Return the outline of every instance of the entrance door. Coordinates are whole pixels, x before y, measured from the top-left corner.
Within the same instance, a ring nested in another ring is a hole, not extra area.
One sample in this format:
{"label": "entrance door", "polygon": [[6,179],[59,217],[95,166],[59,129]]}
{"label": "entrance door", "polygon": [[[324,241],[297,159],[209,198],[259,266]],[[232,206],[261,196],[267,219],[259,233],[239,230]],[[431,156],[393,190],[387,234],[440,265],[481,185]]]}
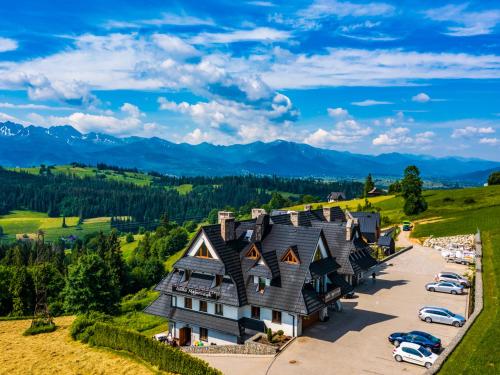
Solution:
{"label": "entrance door", "polygon": [[191,328],[187,327],[184,327],[179,330],[179,345],[182,346],[186,346],[191,344]]}

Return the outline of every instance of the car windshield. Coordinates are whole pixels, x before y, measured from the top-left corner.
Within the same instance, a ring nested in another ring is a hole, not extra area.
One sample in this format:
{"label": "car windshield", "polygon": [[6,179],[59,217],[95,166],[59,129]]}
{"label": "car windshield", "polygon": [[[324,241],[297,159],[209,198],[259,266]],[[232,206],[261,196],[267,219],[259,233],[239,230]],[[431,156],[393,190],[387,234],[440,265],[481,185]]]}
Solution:
{"label": "car windshield", "polygon": [[454,317],[455,315],[455,314],[448,310],[444,309],[442,310],[449,315]]}
{"label": "car windshield", "polygon": [[427,349],[421,346],[418,349],[419,352],[426,357],[429,357],[432,353]]}

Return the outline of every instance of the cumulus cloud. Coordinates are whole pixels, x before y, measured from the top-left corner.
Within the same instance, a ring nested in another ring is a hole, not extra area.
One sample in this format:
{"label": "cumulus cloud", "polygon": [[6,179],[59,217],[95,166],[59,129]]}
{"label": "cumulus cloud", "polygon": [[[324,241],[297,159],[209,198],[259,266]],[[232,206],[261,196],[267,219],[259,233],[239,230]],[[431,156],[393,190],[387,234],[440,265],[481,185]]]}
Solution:
{"label": "cumulus cloud", "polygon": [[491,126],[487,127],[481,127],[467,126],[463,128],[454,129],[452,133],[452,138],[466,138],[484,134],[490,134],[495,133],[495,129]]}
{"label": "cumulus cloud", "polygon": [[393,146],[407,144],[411,143],[413,140],[408,135],[411,129],[403,127],[397,127],[386,133],[382,133],[372,140],[372,144],[376,146]]}
{"label": "cumulus cloud", "polygon": [[421,103],[425,103],[431,100],[430,96],[425,93],[422,92],[412,97],[412,101]]}
{"label": "cumulus cloud", "polygon": [[349,114],[347,110],[340,107],[336,108],[329,108],[328,107],[327,112],[330,117],[341,118],[348,116]]}
{"label": "cumulus cloud", "polygon": [[5,52],[15,50],[18,48],[18,42],[12,39],[8,38],[0,37],[0,53],[3,52]]}
{"label": "cumulus cloud", "polygon": [[162,34],[153,34],[152,38],[157,45],[163,50],[169,54],[173,58],[180,57],[184,58],[199,55],[199,51],[191,45],[180,38],[172,35]]}
{"label": "cumulus cloud", "polygon": [[500,22],[500,9],[490,9],[478,11],[468,11],[469,3],[464,3],[462,4],[451,4],[436,8],[427,10],[425,14],[428,18],[437,21],[449,23],[453,24],[455,26],[448,26],[445,34],[452,36],[463,37],[474,36],[478,35],[491,34]]}
{"label": "cumulus cloud", "polygon": [[357,106],[369,106],[382,105],[393,104],[393,102],[385,101],[381,101],[368,99],[361,101],[353,102],[350,104]]}
{"label": "cumulus cloud", "polygon": [[372,133],[372,129],[369,127],[359,123],[353,119],[347,119],[349,120],[340,121],[336,123],[333,129],[327,130],[320,128],[305,137],[304,142],[317,147],[330,147],[336,144],[351,144],[359,142]]}

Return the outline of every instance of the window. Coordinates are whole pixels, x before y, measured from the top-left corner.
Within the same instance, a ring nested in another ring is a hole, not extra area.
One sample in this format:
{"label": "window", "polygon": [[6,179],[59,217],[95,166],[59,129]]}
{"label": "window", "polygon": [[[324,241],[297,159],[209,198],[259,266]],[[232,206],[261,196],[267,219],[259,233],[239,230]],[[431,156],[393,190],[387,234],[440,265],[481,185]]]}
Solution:
{"label": "window", "polygon": [[281,324],[281,312],[279,311],[273,310],[272,313],[272,322],[275,323]]}
{"label": "window", "polygon": [[185,270],[184,273],[184,281],[189,281],[191,275],[191,271],[189,270]]}
{"label": "window", "polygon": [[200,327],[199,332],[199,340],[207,342],[208,340],[208,329]]}
{"label": "window", "polygon": [[221,285],[223,280],[223,275],[216,275],[215,278],[215,285],[216,287]]}
{"label": "window", "polygon": [[188,309],[192,309],[192,299],[190,298],[184,298],[184,307]]}
{"label": "window", "polygon": [[223,305],[218,303],[216,303],[215,306],[215,314],[219,315],[223,315]]}
{"label": "window", "polygon": [[321,252],[319,247],[316,249],[316,253],[315,253],[313,261],[318,261],[322,259],[322,257]]}
{"label": "window", "polygon": [[177,297],[175,296],[171,296],[171,306],[176,307],[177,305]]}
{"label": "window", "polygon": [[212,258],[212,257],[205,243],[202,243],[195,255],[196,257],[205,258]]}
{"label": "window", "polygon": [[254,319],[260,320],[260,307],[256,306],[251,306],[251,317]]}
{"label": "window", "polygon": [[290,264],[298,264],[300,263],[298,258],[295,252],[291,247],[284,255],[282,259],[283,262],[286,262]]}
{"label": "window", "polygon": [[250,249],[248,251],[246,255],[247,258],[253,259],[255,260],[260,258],[260,254],[256,246],[254,245],[252,245]]}
{"label": "window", "polygon": [[257,290],[261,293],[263,293],[265,289],[266,285],[266,279],[261,277],[259,277],[258,280],[258,285]]}
{"label": "window", "polygon": [[207,302],[205,301],[200,301],[199,304],[199,311],[202,312],[207,312]]}

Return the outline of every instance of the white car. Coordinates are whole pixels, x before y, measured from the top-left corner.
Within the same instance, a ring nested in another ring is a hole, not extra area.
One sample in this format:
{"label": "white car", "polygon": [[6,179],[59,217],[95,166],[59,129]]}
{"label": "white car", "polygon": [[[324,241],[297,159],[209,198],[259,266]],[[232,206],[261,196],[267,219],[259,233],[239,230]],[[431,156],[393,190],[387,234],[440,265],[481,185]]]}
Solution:
{"label": "white car", "polygon": [[402,342],[399,347],[393,349],[393,356],[396,361],[400,362],[404,361],[406,362],[413,363],[430,368],[438,357],[438,355],[434,354],[429,350],[422,346],[414,343]]}

